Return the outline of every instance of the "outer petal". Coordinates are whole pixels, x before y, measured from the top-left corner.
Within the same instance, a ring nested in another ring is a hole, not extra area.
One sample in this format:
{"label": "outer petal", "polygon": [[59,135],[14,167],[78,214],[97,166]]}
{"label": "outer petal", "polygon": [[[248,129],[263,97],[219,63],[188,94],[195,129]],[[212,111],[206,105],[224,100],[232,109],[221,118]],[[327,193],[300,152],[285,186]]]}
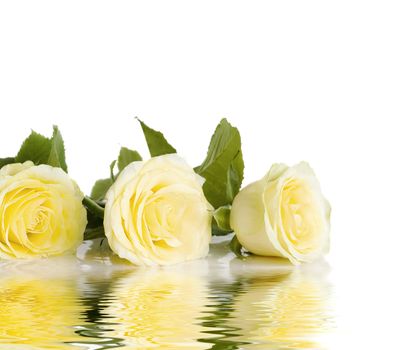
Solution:
{"label": "outer petal", "polygon": [[[235,198],[232,205],[230,219],[230,224],[236,235],[240,243],[249,251],[259,255],[274,256],[282,256],[282,252],[277,248],[277,243],[275,239],[268,236],[272,231],[268,224],[269,220],[266,215],[263,198],[263,194],[265,186],[265,180],[263,179],[249,185],[240,191],[240,192]],[[268,232],[266,229],[268,226]]]}

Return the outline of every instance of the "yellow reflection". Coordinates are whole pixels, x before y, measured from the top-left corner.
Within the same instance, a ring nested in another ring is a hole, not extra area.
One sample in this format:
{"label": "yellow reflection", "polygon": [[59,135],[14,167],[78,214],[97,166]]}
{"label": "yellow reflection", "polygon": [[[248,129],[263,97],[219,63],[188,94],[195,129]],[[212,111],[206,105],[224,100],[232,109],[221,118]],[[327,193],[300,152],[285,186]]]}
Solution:
{"label": "yellow reflection", "polygon": [[72,281],[56,279],[38,279],[34,277],[23,276],[13,277],[9,276],[0,279],[0,349],[71,349],[71,346],[60,342],[76,341],[78,337],[74,332],[73,326],[82,323],[79,318],[80,306],[77,301],[76,287]]}
{"label": "yellow reflection", "polygon": [[108,336],[124,338],[125,349],[208,349],[210,345],[197,342],[196,339],[202,337],[202,328],[198,319],[203,315],[202,311],[206,303],[207,287],[204,279],[199,275],[180,269],[168,268],[170,269],[140,270],[118,281],[112,293],[115,300],[104,312],[115,317],[110,321],[118,324],[114,326],[114,331],[108,332]]}
{"label": "yellow reflection", "polygon": [[235,309],[233,325],[240,328],[244,338],[238,339],[251,343],[243,346],[244,349],[270,349],[285,348],[312,349],[321,348],[315,340],[317,335],[327,330],[327,307],[326,302],[328,295],[328,286],[324,281],[300,269],[296,269],[290,275],[259,277],[252,277],[245,281],[246,293],[239,294],[235,299]]}

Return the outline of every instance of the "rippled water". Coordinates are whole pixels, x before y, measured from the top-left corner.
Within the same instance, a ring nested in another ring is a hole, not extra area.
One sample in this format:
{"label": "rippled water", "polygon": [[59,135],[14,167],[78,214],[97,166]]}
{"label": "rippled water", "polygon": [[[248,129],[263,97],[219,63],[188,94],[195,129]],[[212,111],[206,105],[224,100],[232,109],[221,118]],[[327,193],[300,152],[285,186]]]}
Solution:
{"label": "rippled water", "polygon": [[167,268],[135,268],[110,255],[105,247],[84,247],[77,260],[74,256],[29,262],[2,262],[0,278],[0,349],[109,349],[113,348],[134,349],[309,349],[324,348],[323,336],[331,331],[334,322],[330,310],[331,286],[326,282],[327,268],[323,262],[311,267],[293,268],[281,260],[255,258],[244,261],[233,259],[224,242],[213,246],[210,258]]}

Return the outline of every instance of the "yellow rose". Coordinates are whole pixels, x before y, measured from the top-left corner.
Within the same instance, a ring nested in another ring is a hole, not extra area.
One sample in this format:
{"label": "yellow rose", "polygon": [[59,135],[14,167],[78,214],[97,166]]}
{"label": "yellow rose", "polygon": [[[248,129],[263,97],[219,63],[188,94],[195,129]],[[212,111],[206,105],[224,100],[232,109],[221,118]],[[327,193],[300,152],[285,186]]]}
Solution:
{"label": "yellow rose", "polygon": [[62,169],[44,165],[35,166],[32,162],[28,162],[6,165],[0,171],[0,258],[10,259],[15,258],[25,258],[55,255],[74,250],[81,244],[86,224],[86,211],[82,204],[83,195],[78,187]]}
{"label": "yellow rose", "polygon": [[105,232],[112,250],[122,258],[126,259],[137,265],[166,265],[199,258],[206,256],[208,252],[211,235],[212,206],[207,202],[202,190],[203,179],[195,173],[191,167],[175,154],[170,154],[152,158],[146,162],[140,161],[131,163],[123,170],[107,193],[104,221]]}
{"label": "yellow rose", "polygon": [[277,256],[287,258],[294,264],[310,261],[321,255],[328,247],[330,223],[330,205],[323,196],[318,182],[313,171],[307,163],[303,162],[291,167],[282,164],[274,164],[266,176],[242,189],[233,201],[230,222],[232,228],[243,247],[254,254],[266,256]]}

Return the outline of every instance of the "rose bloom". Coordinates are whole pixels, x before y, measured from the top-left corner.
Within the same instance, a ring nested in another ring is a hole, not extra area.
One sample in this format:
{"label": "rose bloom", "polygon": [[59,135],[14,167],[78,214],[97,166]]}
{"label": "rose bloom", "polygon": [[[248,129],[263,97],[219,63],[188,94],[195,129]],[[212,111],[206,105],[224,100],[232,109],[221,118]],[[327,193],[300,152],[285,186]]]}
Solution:
{"label": "rose bloom", "polygon": [[107,193],[104,222],[105,233],[111,248],[115,253],[137,265],[166,265],[199,258],[206,256],[208,252],[211,233],[212,206],[207,202],[202,190],[203,178],[196,174],[191,167],[175,154],[153,157],[147,161],[139,161],[129,164],[120,174]]}
{"label": "rose bloom", "polygon": [[307,163],[302,162],[292,167],[282,164],[274,164],[266,176],[242,189],[233,202],[230,220],[230,224],[242,246],[252,253],[265,256],[275,256],[287,258],[294,264],[311,261],[319,256],[328,249],[330,222],[330,205],[321,192],[320,186],[314,172]]}
{"label": "rose bloom", "polygon": [[26,162],[7,165],[0,169],[0,258],[10,259],[15,258],[26,258],[55,255],[75,250],[81,244],[87,221],[86,216],[86,211],[82,204],[83,195],[76,184],[62,169],[44,165],[35,166],[30,160]]}

